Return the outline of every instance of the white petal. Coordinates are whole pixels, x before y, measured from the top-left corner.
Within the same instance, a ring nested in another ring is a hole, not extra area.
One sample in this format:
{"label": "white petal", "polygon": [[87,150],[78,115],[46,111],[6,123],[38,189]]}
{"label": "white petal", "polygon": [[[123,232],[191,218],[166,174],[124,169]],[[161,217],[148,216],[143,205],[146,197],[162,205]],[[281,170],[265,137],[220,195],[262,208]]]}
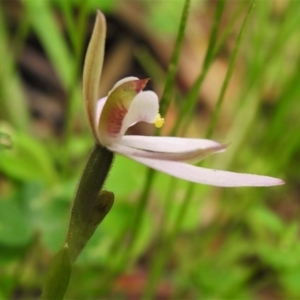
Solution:
{"label": "white petal", "polygon": [[133,136],[127,135],[122,138],[119,143],[126,146],[146,150],[152,151],[163,152],[175,153],[189,151],[198,150],[202,150],[214,148],[220,148],[219,151],[224,151],[225,149],[224,145],[214,141],[206,139],[186,138],[174,137],[152,136]]}
{"label": "white petal", "polygon": [[178,161],[199,161],[204,158],[208,155],[219,151],[224,149],[224,146],[220,145],[209,148],[203,149],[194,149],[187,151],[177,152],[179,153],[173,152],[163,152],[149,151],[136,148],[129,147],[123,145],[118,142],[110,145],[108,147],[109,150],[128,156],[131,156],[147,158],[151,158],[159,160]]}
{"label": "white petal", "polygon": [[108,97],[102,97],[104,98],[99,99],[96,104],[96,115],[95,117],[96,127],[97,129],[98,125],[102,111],[104,105]]}
{"label": "white petal", "polygon": [[112,92],[118,87],[122,84],[126,82],[132,81],[134,80],[138,80],[138,78],[137,77],[129,76],[131,77],[126,77],[116,82],[112,89],[110,91],[109,90],[108,97],[111,92]]}
{"label": "white petal", "polygon": [[127,129],[131,126],[138,122],[142,121],[150,123],[153,123],[158,113],[159,106],[158,97],[153,91],[142,91],[136,95],[129,107],[128,111],[122,122],[122,127],[120,133],[122,135],[124,135]]}
{"label": "white petal", "polygon": [[136,161],[146,165],[154,169],[165,173],[175,177],[193,182],[216,186],[229,187],[254,186],[268,186],[281,185],[285,183],[281,180],[276,178],[265,176],[237,173],[203,168],[180,162],[168,161],[145,158],[127,155],[130,158]]}
{"label": "white petal", "polygon": [[134,99],[140,93],[147,83],[149,79],[137,79],[133,80],[129,77],[124,80],[117,83],[117,87],[109,95],[102,110],[98,127],[98,134],[99,140],[102,145],[107,146],[121,139],[123,135],[121,132],[123,122]]}

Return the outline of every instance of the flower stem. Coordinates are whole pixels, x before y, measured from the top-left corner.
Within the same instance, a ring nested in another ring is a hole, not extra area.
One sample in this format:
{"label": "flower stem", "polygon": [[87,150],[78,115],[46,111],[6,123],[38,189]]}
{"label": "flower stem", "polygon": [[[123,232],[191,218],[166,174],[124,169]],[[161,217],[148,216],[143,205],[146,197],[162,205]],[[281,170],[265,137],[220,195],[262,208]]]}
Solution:
{"label": "flower stem", "polygon": [[183,42],[183,41],[189,10],[191,0],[185,0],[185,2],[181,16],[181,18],[177,36],[172,55],[168,68],[168,72],[164,89],[160,104],[160,112],[163,117],[166,114],[172,98],[172,94],[173,88],[178,66],[179,58]]}
{"label": "flower stem", "polygon": [[232,74],[234,69],[235,61],[236,63],[237,54],[241,44],[242,39],[251,10],[252,10],[253,4],[249,7],[249,8],[246,16],[242,25],[238,36],[234,47],[233,53],[230,58],[227,72],[217,101],[216,106],[213,113],[212,118],[207,131],[206,138],[210,139],[212,135],[216,126],[217,120],[218,120],[222,104],[223,104],[224,97]]}
{"label": "flower stem", "polygon": [[[168,238],[163,241],[161,246],[158,251],[155,257],[153,265],[150,271],[149,280],[144,295],[144,299],[152,299],[154,296],[156,287],[161,276],[165,265],[173,245],[180,229],[183,221],[186,215],[195,188],[195,184],[190,183],[187,188],[183,203],[181,206],[176,219],[174,225],[173,229]],[[210,123],[206,134],[206,138],[210,138],[214,132],[221,108],[226,90],[233,71],[233,68],[239,48],[241,43],[242,37],[252,6],[251,5],[242,25],[239,35],[236,42],[233,54],[230,60],[228,69],[212,118]],[[207,52],[205,61],[204,65],[207,66],[209,65],[211,54],[214,50],[210,46]],[[217,28],[216,24],[220,24],[219,23],[224,6],[221,6],[216,14],[216,18],[215,27]],[[163,229],[161,226],[161,239],[163,239]],[[203,76],[207,73],[204,71]],[[162,224],[166,224],[165,220]]]}
{"label": "flower stem", "polygon": [[[211,64],[214,58],[214,51],[216,43],[217,35],[225,5],[225,0],[219,0],[216,10],[213,27],[210,36],[209,42],[204,61],[201,71],[193,85],[189,91],[187,96],[179,112],[179,116],[178,120],[175,124],[171,132],[171,135],[176,135],[180,127],[184,121],[186,121],[193,111],[195,105],[198,98],[199,91],[205,78]],[[187,128],[187,125],[182,127]]]}
{"label": "flower stem", "polygon": [[91,154],[88,161],[79,184],[77,192],[72,207],[69,227],[66,240],[69,246],[71,260],[74,262],[84,246],[89,239],[96,228],[94,223],[100,222],[108,212],[112,205],[111,196],[106,197],[109,192],[100,192],[106,179],[113,161],[113,153],[107,149],[99,145],[96,145]]}
{"label": "flower stem", "polygon": [[91,237],[98,226],[107,214],[111,208],[113,203],[113,193],[101,190],[106,179],[113,161],[114,154],[100,145],[96,145],[91,154],[87,163],[79,184],[73,203],[68,230],[65,243],[58,253],[53,258],[43,290],[42,299],[48,300],[57,299],[63,299],[65,293],[67,288],[73,265],[82,250]]}
{"label": "flower stem", "polygon": [[[153,169],[148,169],[147,172],[146,182],[143,190],[141,194],[131,222],[129,226],[128,230],[130,230],[130,234],[127,246],[125,250],[121,253],[119,258],[111,271],[112,272],[107,273],[106,276],[102,282],[101,287],[101,294],[104,295],[110,288],[113,282],[113,280],[117,274],[123,270],[132,258],[132,253],[136,244],[136,241],[141,228],[141,224],[143,220],[145,209],[146,209],[152,184],[156,174]],[[124,229],[121,233],[125,233]],[[115,244],[119,244],[119,240],[118,242]]]}
{"label": "flower stem", "polygon": [[47,277],[46,283],[44,287],[41,299],[45,300],[56,299],[56,300],[63,299],[65,293],[69,282],[72,267],[69,253],[67,244],[60,249],[60,250],[54,257],[48,272]]}

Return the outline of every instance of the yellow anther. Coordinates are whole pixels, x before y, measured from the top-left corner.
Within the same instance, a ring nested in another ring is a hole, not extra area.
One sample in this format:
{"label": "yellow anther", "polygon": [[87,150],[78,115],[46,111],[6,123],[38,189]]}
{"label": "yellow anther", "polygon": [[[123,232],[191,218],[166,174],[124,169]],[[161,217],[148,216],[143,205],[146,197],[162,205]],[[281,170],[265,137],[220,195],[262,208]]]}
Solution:
{"label": "yellow anther", "polygon": [[161,115],[158,113],[155,119],[154,123],[156,127],[157,128],[161,128],[164,124],[164,118],[161,118]]}

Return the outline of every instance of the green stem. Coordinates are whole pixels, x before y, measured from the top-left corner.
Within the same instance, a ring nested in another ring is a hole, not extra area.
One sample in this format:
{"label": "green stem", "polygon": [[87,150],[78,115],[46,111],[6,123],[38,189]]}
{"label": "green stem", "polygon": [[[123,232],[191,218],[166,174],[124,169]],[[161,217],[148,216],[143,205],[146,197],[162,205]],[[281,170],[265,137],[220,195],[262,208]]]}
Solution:
{"label": "green stem", "polygon": [[[114,155],[107,149],[99,145],[96,145],[91,154],[88,161],[80,182],[78,188],[72,207],[69,228],[67,235],[66,241],[69,245],[71,260],[75,262],[75,260],[87,241],[86,236],[87,233],[90,229],[92,216],[98,206],[98,200],[104,194],[100,192],[107,177],[109,171],[112,164]],[[105,215],[110,208],[109,205],[104,204],[102,209]],[[81,234],[85,232],[85,236]]]}
{"label": "green stem", "polygon": [[160,106],[160,111],[162,115],[165,115],[167,111],[171,101],[173,88],[178,66],[179,58],[182,47],[184,35],[186,27],[189,10],[190,4],[190,0],[185,0],[185,2],[182,13],[177,37],[172,55],[168,68],[168,72],[164,89],[161,99]]}
{"label": "green stem", "polygon": [[246,25],[253,5],[251,5],[248,10],[247,14],[242,25],[234,48],[233,53],[230,58],[229,64],[225,78],[214,110],[211,121],[206,134],[206,138],[209,139],[212,135],[215,129],[217,121],[218,120],[221,109],[226,91],[232,74],[234,69],[235,64],[238,51],[239,50]]}
{"label": "green stem", "polygon": [[[152,268],[150,272],[150,276],[146,290],[144,296],[145,299],[150,299],[154,297],[156,287],[158,282],[175,240],[181,227],[183,221],[186,215],[186,213],[191,201],[195,186],[195,183],[190,183],[187,189],[186,194],[184,198],[184,202],[180,208],[177,218],[174,223],[174,227],[170,236],[167,240],[165,245],[162,245],[157,255]],[[232,74],[234,65],[240,44],[242,39],[242,35],[244,31],[252,6],[251,6],[248,11],[243,23],[232,55],[229,64],[227,73],[215,108],[214,113],[209,126],[206,134],[206,138],[210,138],[215,130],[217,120],[219,116],[220,111],[228,84]],[[207,53],[207,57],[211,56]]]}
{"label": "green stem", "polygon": [[176,135],[181,125],[191,114],[198,98],[199,91],[201,87],[209,68],[214,57],[213,55],[217,37],[218,30],[220,23],[225,4],[225,0],[220,0],[217,7],[212,30],[210,36],[210,38],[203,65],[202,69],[200,73],[195,82],[191,88],[180,110],[178,120],[175,124],[171,132],[171,135]]}
{"label": "green stem", "polygon": [[[179,57],[181,51],[188,15],[190,4],[190,0],[186,0],[183,8],[177,37],[168,70],[168,73],[163,94],[160,105],[160,110],[163,116],[165,114],[169,106],[177,69],[178,65]],[[130,253],[134,247],[136,239],[139,233],[140,225],[142,221],[149,197],[150,192],[154,177],[155,171],[149,168],[147,175],[147,180],[142,193],[140,197],[133,221],[132,233],[131,240],[130,244],[126,252],[129,254],[125,255],[127,261],[127,255],[130,255]]]}
{"label": "green stem", "polygon": [[152,184],[154,180],[154,176],[155,172],[153,169],[148,169],[146,183],[139,199],[138,203],[132,223],[132,233],[130,239],[130,245],[128,248],[128,255],[130,255],[131,250],[134,248],[135,242],[137,238],[140,231],[141,225],[144,215],[145,209],[146,209],[150,193]]}
{"label": "green stem", "polygon": [[[141,223],[144,217],[145,212],[148,202],[151,189],[154,179],[155,175],[155,171],[151,169],[148,169],[147,174],[146,181],[145,185],[138,202],[130,227],[131,233],[127,249],[123,252],[119,262],[118,262],[114,268],[104,281],[102,291],[106,291],[109,287],[114,277],[119,271],[123,269],[130,259],[141,227]],[[167,77],[162,98],[160,104],[160,111],[163,116],[165,114],[170,104],[172,98],[171,96],[174,84],[180,54],[183,42],[183,39],[185,31],[190,4],[190,0],[186,0],[183,9],[177,37],[171,59],[169,65]],[[159,130],[157,129],[155,134],[159,134]]]}
{"label": "green stem", "polygon": [[81,103],[81,94],[79,91],[78,86],[79,72],[82,67],[83,51],[84,47],[84,38],[86,30],[87,24],[87,13],[86,1],[84,1],[80,7],[78,19],[77,18],[76,22],[72,20],[69,6],[62,4],[66,11],[65,13],[68,25],[69,26],[70,38],[73,44],[73,48],[75,58],[74,61],[74,67],[71,78],[72,77],[70,85],[66,91],[66,99],[68,99],[65,115],[65,122],[63,134],[64,142],[67,146],[62,152],[62,159],[61,159],[63,175],[68,176],[70,163],[70,158],[69,160],[70,152],[70,139],[72,135],[72,127],[74,120],[75,113],[78,111],[78,104]]}
{"label": "green stem", "polygon": [[[220,0],[216,13],[215,20],[214,24],[210,38],[209,45],[207,50],[202,72],[200,74],[192,88],[188,96],[182,111],[178,120],[173,129],[171,134],[174,135],[176,134],[182,121],[184,117],[191,109],[194,105],[194,103],[197,99],[197,95],[210,65],[212,58],[213,51],[216,40],[217,33],[225,2]],[[155,260],[150,271],[149,280],[144,295],[144,299],[150,299],[154,296],[156,287],[160,277],[172,245],[178,230],[180,227],[180,223],[176,221],[177,226],[167,241],[166,246],[162,245],[159,250]],[[182,219],[182,216],[186,210],[189,203],[189,198],[185,197],[185,202],[188,202],[183,204],[177,219]],[[188,188],[187,193],[188,195],[194,191]],[[165,220],[162,224],[166,224]],[[163,239],[163,235],[161,235],[161,239]],[[168,200],[165,201],[168,203]]]}
{"label": "green stem", "polygon": [[[180,23],[176,40],[170,63],[169,64],[168,73],[166,81],[164,90],[160,104],[160,111],[163,115],[166,113],[171,101],[171,94],[172,92],[178,65],[179,57],[181,51],[188,15],[190,4],[190,0],[186,0],[182,11]],[[133,221],[132,233],[131,240],[129,246],[127,250],[127,254],[124,256],[126,260],[128,259],[127,255],[128,256],[134,247],[136,239],[139,233],[140,225],[143,219],[145,210],[147,206],[148,200],[155,173],[155,171],[149,168],[147,175],[147,180],[142,193],[140,197]]]}
{"label": "green stem", "polygon": [[54,256],[48,272],[46,281],[41,298],[43,300],[51,300],[53,299],[58,300],[63,299],[65,293],[67,289],[69,281],[71,274],[72,267],[69,253],[67,244]]}
{"label": "green stem", "polygon": [[96,145],[91,154],[87,163],[79,184],[78,189],[73,202],[68,230],[65,243],[58,253],[53,258],[43,290],[42,299],[50,300],[55,299],[62,299],[66,291],[71,273],[72,266],[86,244],[89,240],[100,223],[108,213],[113,203],[113,193],[101,190],[106,179],[113,161],[114,154],[100,145]]}
{"label": "green stem", "polygon": [[[131,259],[132,254],[141,226],[140,226],[144,216],[145,209],[146,209],[152,184],[155,176],[155,171],[152,169],[148,169],[147,172],[146,182],[143,190],[139,199],[134,215],[130,224],[127,230],[131,230],[129,239],[126,250],[122,249],[121,257],[118,260],[113,268],[106,276],[103,281],[101,285],[101,294],[105,294],[110,288],[113,280],[116,275],[123,270]],[[113,244],[118,245],[120,240]],[[117,255],[114,252],[114,259]],[[125,233],[124,229],[121,231]]]}
{"label": "green stem", "polygon": [[192,193],[193,195],[195,185],[193,184],[190,189],[187,190],[184,198],[185,200],[181,206],[178,214],[175,220],[173,229],[169,236],[162,244],[159,250],[159,255],[157,255],[153,266],[151,269],[150,277],[144,294],[142,299],[154,299],[155,294],[158,283],[161,276],[162,276],[163,270],[167,261],[175,241],[176,237],[177,237],[183,221],[187,212],[188,208],[190,205],[192,198]]}

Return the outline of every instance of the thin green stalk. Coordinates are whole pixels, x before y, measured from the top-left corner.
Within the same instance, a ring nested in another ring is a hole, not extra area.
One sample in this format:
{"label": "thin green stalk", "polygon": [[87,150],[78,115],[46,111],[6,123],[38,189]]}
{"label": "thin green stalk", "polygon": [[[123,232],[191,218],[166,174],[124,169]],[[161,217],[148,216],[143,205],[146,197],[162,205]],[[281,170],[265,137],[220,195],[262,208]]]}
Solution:
{"label": "thin green stalk", "polygon": [[139,47],[134,53],[136,58],[141,66],[149,76],[151,78],[155,78],[156,83],[157,82],[164,82],[164,81],[166,77],[166,73],[165,71],[159,63],[154,57],[153,55],[147,47]]}
{"label": "thin green stalk", "polygon": [[[271,117],[268,128],[266,130],[266,136],[267,140],[266,144],[268,144],[277,137],[277,133],[279,132],[282,125],[283,120],[283,116],[290,111],[290,105],[293,100],[298,93],[297,91],[299,87],[300,76],[297,68],[296,70],[296,74],[287,81],[283,90],[277,101],[276,109],[274,113]],[[296,26],[296,22],[298,22],[299,18],[300,5],[297,2],[297,8],[291,5],[288,11],[287,10],[286,18],[283,24],[281,24],[276,32],[276,37],[270,47],[269,55],[266,55],[267,65],[272,63],[271,59],[276,58],[276,54],[282,56],[283,49],[288,43],[291,37],[293,30]],[[298,56],[295,62],[295,66],[298,66],[300,62],[300,56]],[[299,42],[295,47],[300,47]]]}
{"label": "thin green stalk", "polygon": [[[150,270],[148,285],[148,290],[153,292],[159,276],[159,274],[164,266],[164,261],[167,257],[166,247],[164,241],[159,249],[155,255],[152,266]],[[174,191],[173,186],[177,179],[171,178],[169,187],[169,191],[165,199],[165,212],[160,225],[159,236],[159,240],[163,240],[166,233],[165,228],[168,218],[169,220],[168,213],[169,212],[167,208],[170,202],[173,197],[172,195]],[[212,57],[213,58],[216,56],[219,50],[230,33],[232,28],[244,7],[244,3],[237,11],[232,19],[231,23],[222,35],[213,52]]]}
{"label": "thin green stalk", "polygon": [[234,69],[234,67],[239,49],[240,47],[243,36],[249,16],[253,6],[253,3],[249,8],[246,16],[242,25],[234,48],[233,53],[230,58],[227,72],[217,101],[216,106],[213,113],[206,135],[206,138],[211,138],[217,123],[223,102],[225,94],[227,88]]}
{"label": "thin green stalk", "polygon": [[145,210],[147,206],[149,197],[150,195],[151,188],[155,177],[155,173],[152,169],[148,169],[145,185],[138,202],[137,205],[132,221],[131,226],[131,233],[128,247],[125,252],[124,255],[123,262],[125,263],[129,260],[136,241],[140,231],[142,221],[143,221]]}
{"label": "thin green stalk", "polygon": [[[147,169],[146,183],[145,184],[142,192],[136,207],[132,220],[129,225],[126,231],[121,231],[124,232],[131,230],[127,247],[125,250],[121,247],[120,249],[121,253],[121,256],[114,266],[111,271],[106,274],[106,276],[102,282],[101,287],[101,294],[105,294],[110,288],[113,280],[116,275],[123,270],[131,259],[133,249],[134,249],[137,238],[140,231],[140,225],[143,219],[145,210],[147,205],[152,185],[155,175],[155,171],[152,169]],[[117,255],[118,254],[114,253],[114,260]]]}
{"label": "thin green stalk", "polygon": [[54,13],[51,9],[50,1],[24,1],[24,5],[26,9],[26,14],[28,14],[30,21],[32,27],[35,32],[40,40],[43,47],[46,53],[49,57],[61,81],[64,88],[69,88],[71,84],[72,76],[74,69],[74,58],[71,54],[58,25],[55,18]]}
{"label": "thin green stalk", "polygon": [[[67,1],[62,1],[58,3],[61,5],[62,14],[63,13],[66,24],[68,35],[69,35],[72,46],[75,51],[73,52],[76,52],[77,44],[78,46],[77,39],[77,27],[74,21],[73,7],[71,3]],[[84,6],[87,1],[85,1],[82,3]],[[79,13],[82,14],[81,10],[79,8]],[[76,56],[77,58],[79,57],[77,56]]]}
{"label": "thin green stalk", "polygon": [[[67,113],[66,130],[71,126],[69,124],[72,122],[75,109],[78,105],[78,101],[72,101],[73,97],[78,93],[78,79],[81,79],[79,75],[82,67],[83,54],[85,37],[88,19],[88,12],[87,1],[83,1],[80,7],[78,18],[75,20],[71,20],[73,21],[73,25],[72,29],[76,32],[70,32],[70,36],[74,36],[77,38],[73,42],[73,48],[75,60],[74,73],[73,71],[71,83],[72,83],[68,92],[70,97],[68,97],[69,101],[68,106]],[[80,94],[81,97],[81,93]]]}
{"label": "thin green stalk", "polygon": [[[294,29],[298,21],[300,5],[294,1],[297,5],[295,9],[292,1],[286,12],[284,20],[276,28],[276,33],[273,40],[268,43],[265,42],[265,37],[266,35],[260,28],[268,28],[271,26],[265,21],[268,20],[268,12],[270,15],[271,7],[267,11],[265,4],[260,4],[255,6],[255,12],[258,12],[259,17],[259,21],[256,20],[255,24],[259,24],[257,29],[253,26],[254,31],[250,37],[252,48],[249,48],[249,56],[250,54],[249,63],[247,66],[249,81],[247,86],[244,90],[242,94],[247,95],[252,93],[252,90],[255,85],[264,85],[264,78],[267,71],[272,64],[272,60],[277,59],[278,54],[282,58],[282,52],[287,43],[288,40],[294,31]],[[239,106],[245,104],[247,97],[244,97],[238,102]]]}
{"label": "thin green stalk", "polygon": [[199,91],[210,66],[213,58],[213,50],[215,46],[217,37],[218,30],[220,23],[222,14],[225,6],[225,0],[220,0],[217,7],[212,30],[210,36],[210,38],[203,65],[202,69],[200,73],[195,82],[191,88],[182,107],[179,112],[178,120],[175,124],[171,132],[171,135],[176,135],[181,125],[185,120],[192,112],[198,98]]}
{"label": "thin green stalk", "polygon": [[[70,221],[69,228],[67,235],[66,242],[68,244],[70,253],[71,261],[74,261],[84,246],[87,239],[86,237],[89,230],[92,228],[91,223],[94,214],[101,210],[102,208],[98,206],[98,200],[101,195],[101,190],[107,177],[113,162],[114,154],[107,149],[99,145],[96,145],[89,158],[85,169],[81,178],[73,204]],[[98,214],[95,219],[99,218]],[[81,235],[85,232],[85,236]]]}
{"label": "thin green stalk", "polygon": [[46,281],[41,298],[43,300],[53,300],[51,299],[59,300],[63,299],[68,286],[71,274],[72,266],[70,257],[69,252],[68,245],[64,245],[60,250],[54,257],[49,268]]}
{"label": "thin green stalk", "polygon": [[[190,0],[185,0],[185,2],[182,13],[177,37],[168,70],[168,72],[164,90],[160,104],[160,111],[163,116],[166,112],[171,102],[171,96],[175,79],[177,69],[178,65],[179,57],[181,51],[188,15],[190,4]],[[136,240],[141,226],[140,225],[143,219],[146,207],[148,202],[152,184],[154,179],[155,171],[151,169],[148,169],[147,178],[143,191],[139,199],[137,207],[133,221],[132,233],[128,249],[126,251],[124,256],[124,260],[128,261],[128,256],[130,256]]]}
{"label": "thin green stalk", "polygon": [[[237,10],[234,15],[231,21],[222,34],[218,41],[215,42],[215,46],[210,56],[211,60],[207,62],[207,67],[202,69],[202,70],[191,89],[191,92],[195,87],[195,89],[194,93],[188,94],[186,102],[189,102],[189,99],[194,99],[194,103],[195,104],[191,105],[190,112],[190,114],[195,105],[198,98],[199,91],[201,88],[203,82],[209,69],[210,64],[211,64],[217,55],[225,41],[228,37],[231,32],[234,25],[244,8],[245,4],[241,3],[240,7]],[[185,128],[183,130],[183,135],[187,131],[189,119],[187,117],[185,124],[181,127]],[[172,135],[176,135],[180,124],[177,124],[177,129],[173,127]]]}
{"label": "thin green stalk", "polygon": [[149,280],[142,299],[154,299],[156,290],[159,280],[162,276],[163,270],[172,250],[176,237],[177,237],[186,214],[192,200],[192,195],[194,191],[195,185],[191,185],[191,188],[187,190],[184,203],[181,206],[178,214],[176,220],[175,218],[174,226],[169,236],[164,243],[160,249],[160,255],[156,257],[155,263],[151,271]]}
{"label": "thin green stalk", "polygon": [[233,31],[234,26],[244,9],[247,4],[247,2],[246,1],[242,1],[239,7],[235,12],[228,25],[221,34],[217,42],[213,51],[212,58],[213,59],[217,56],[222,47],[229,36]]}
{"label": "thin green stalk", "polygon": [[111,208],[113,203],[113,193],[101,190],[107,177],[115,155],[107,149],[99,145],[96,145],[89,158],[81,178],[73,203],[69,225],[64,246],[59,251],[54,257],[49,269],[43,290],[42,299],[48,300],[57,299],[63,299],[68,286],[68,283],[71,275],[72,267],[77,258],[91,237],[98,226],[107,214]]}
{"label": "thin green stalk", "polygon": [[0,105],[1,103],[0,117],[9,122],[16,128],[25,132],[28,127],[29,121],[29,111],[26,102],[25,96],[23,92],[22,87],[21,81],[18,75],[15,64],[15,58],[10,50],[9,43],[7,28],[4,16],[0,8],[0,57],[2,58],[0,70]]}
{"label": "thin green stalk", "polygon": [[[161,249],[156,257],[156,259],[150,272],[150,276],[144,297],[145,299],[149,299],[153,298],[157,284],[161,275],[167,259],[174,243],[176,237],[180,229],[191,201],[192,197],[195,187],[195,183],[190,183],[186,191],[183,204],[180,208],[177,218],[175,221],[173,229],[169,239],[167,239],[167,244],[160,248]],[[211,120],[206,134],[206,138],[210,138],[214,132],[221,108],[226,90],[230,79],[233,72],[234,66],[239,48],[241,43],[243,34],[247,23],[252,6],[251,5],[245,18],[239,33],[232,56],[231,56],[226,76],[220,93],[218,99],[214,112],[213,116]]]}
{"label": "thin green stalk", "polygon": [[[81,93],[79,91],[79,87],[78,83],[79,79],[81,79],[79,75],[81,70],[84,46],[84,41],[85,33],[87,25],[87,10],[85,2],[83,2],[78,18],[76,21],[76,40],[73,45],[74,49],[75,60],[74,65],[74,71],[72,77],[71,84],[67,91],[67,104],[65,117],[64,136],[64,143],[68,146],[73,130],[72,125],[73,125],[75,113],[78,111],[78,104],[82,103],[81,97]],[[66,175],[69,165],[69,161],[68,157],[70,156],[69,147],[63,150],[62,156],[63,170]]]}
{"label": "thin green stalk", "polygon": [[[175,135],[182,121],[186,114],[186,111],[188,111],[195,105],[188,106],[189,103],[193,102],[193,99],[197,99],[198,93],[209,67],[211,61],[213,50],[216,40],[218,29],[225,3],[224,1],[220,1],[215,16],[215,20],[210,38],[209,44],[204,62],[202,71],[196,81],[187,97],[185,104],[182,109],[180,114],[179,119],[176,123],[171,133],[173,135]],[[154,297],[155,291],[157,285],[163,270],[168,255],[170,250],[170,245],[173,244],[172,241],[173,237],[171,236],[167,241],[167,245],[162,245],[159,250],[157,255],[154,257],[156,258],[151,268],[148,283],[144,295],[143,294],[144,299],[150,299]],[[187,193],[192,192],[192,189],[189,189]],[[181,207],[185,207],[184,203]],[[165,201],[168,202],[168,199]]]}
{"label": "thin green stalk", "polygon": [[174,188],[174,183],[178,180],[171,176],[169,187],[166,193],[165,202],[163,206],[164,210],[159,226],[158,237],[158,250],[154,254],[154,258],[152,259],[153,263],[151,266],[150,272],[148,278],[147,284],[144,295],[144,298],[147,299],[154,296],[156,287],[164,265],[165,257],[165,239],[167,239],[167,225],[169,220],[170,214],[169,208],[171,204],[174,194],[175,189]]}
{"label": "thin green stalk", "polygon": [[[113,278],[119,271],[125,267],[132,254],[140,229],[140,225],[144,217],[146,207],[147,207],[151,189],[154,179],[156,172],[152,169],[148,169],[146,177],[146,182],[140,197],[130,226],[131,230],[131,234],[127,248],[122,254],[122,256],[114,269],[108,277],[104,282],[103,286],[103,290],[107,290]],[[175,79],[178,63],[183,41],[187,20],[190,3],[190,0],[186,0],[183,9],[177,37],[169,66],[165,85],[164,90],[160,104],[160,112],[164,116],[171,102],[171,97]],[[158,135],[159,130],[155,131]]]}
{"label": "thin green stalk", "polygon": [[15,34],[12,41],[12,49],[14,57],[20,57],[21,54],[24,48],[24,44],[27,37],[29,33],[30,27],[30,22],[29,18],[27,14],[26,14],[20,19],[20,23],[19,23]]}
{"label": "thin green stalk", "polygon": [[[276,164],[272,163],[272,171],[277,170],[284,169],[284,166],[288,161],[294,151],[299,148],[299,135],[295,135],[292,131],[288,130],[279,141],[278,138],[278,132],[282,131],[283,124],[289,124],[289,120],[294,116],[298,108],[298,103],[293,100],[299,98],[300,92],[300,88],[299,84],[300,80],[300,72],[297,70],[285,85],[281,94],[277,100],[276,108],[271,117],[265,132],[266,137],[264,141],[264,153],[268,153],[268,158],[273,161],[276,161]],[[276,147],[270,156],[269,153],[270,145],[272,145],[276,143]],[[295,128],[299,127],[298,119],[294,119],[293,125]],[[299,65],[300,61],[300,54],[296,61],[296,65]]]}
{"label": "thin green stalk", "polygon": [[168,71],[165,85],[160,104],[160,114],[165,115],[167,111],[171,101],[172,97],[172,93],[175,79],[178,67],[179,58],[183,43],[183,40],[185,32],[188,16],[190,4],[190,0],[185,0],[180,22],[178,33],[174,47],[171,59],[168,67]]}
{"label": "thin green stalk", "polygon": [[[238,115],[234,122],[232,129],[227,135],[228,140],[234,140],[230,147],[230,151],[228,151],[222,155],[223,157],[216,160],[216,164],[220,167],[225,169],[229,167],[234,160],[244,140],[252,130],[251,127],[260,105],[260,92],[264,83],[263,79],[270,63],[271,64],[272,59],[276,59],[277,55],[282,55],[280,52],[285,45],[284,41],[289,37],[284,35],[292,32],[291,28],[288,24],[289,16],[287,16],[285,26],[278,26],[274,42],[270,44],[270,47],[266,48],[263,40],[259,39],[260,43],[256,42],[255,47],[251,48],[251,56],[256,55],[257,52],[263,52],[263,58],[259,60],[261,61],[260,65],[253,64],[252,61],[255,61],[256,57],[252,57],[247,67],[249,76],[249,81],[247,86],[241,94],[246,95],[238,103],[239,105],[238,110]],[[260,32],[258,33],[254,32],[250,37],[251,40],[257,40],[254,35],[257,34],[260,36]],[[261,20],[262,24],[258,23],[259,28],[266,26],[265,21]],[[295,13],[295,20],[297,15],[298,9],[291,9],[291,12]],[[260,5],[255,5],[256,11],[260,11]],[[263,7],[262,11],[266,14]],[[296,6],[299,10],[300,6]],[[243,127],[239,125],[243,123]],[[294,23],[294,18],[292,18],[292,19]]]}

